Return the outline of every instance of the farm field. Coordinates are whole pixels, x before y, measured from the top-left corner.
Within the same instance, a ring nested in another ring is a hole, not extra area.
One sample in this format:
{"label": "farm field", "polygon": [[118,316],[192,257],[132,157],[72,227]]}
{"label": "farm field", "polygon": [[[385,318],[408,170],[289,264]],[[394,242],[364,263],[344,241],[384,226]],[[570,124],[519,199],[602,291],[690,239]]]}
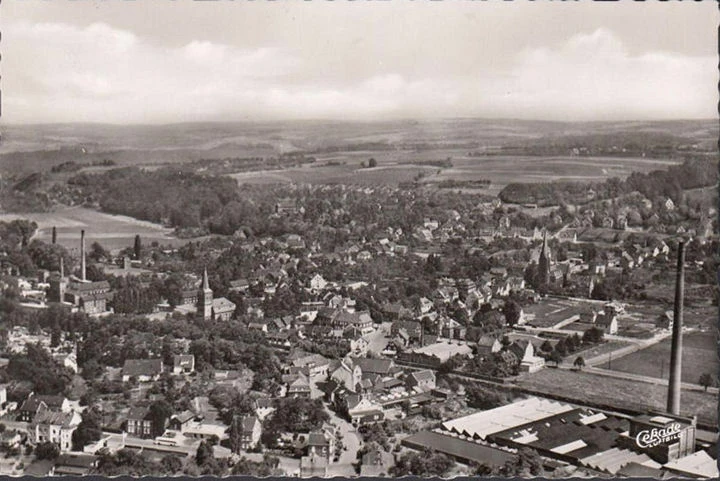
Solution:
{"label": "farm field", "polygon": [[86,244],[89,250],[91,244],[96,241],[106,248],[112,251],[120,250],[127,247],[132,247],[135,235],[139,234],[143,242],[148,244],[155,240],[162,245],[181,245],[189,241],[182,239],[178,239],[171,236],[172,230],[163,226],[125,216],[112,215],[81,207],[61,207],[52,212],[19,214],[0,214],[0,221],[7,221],[20,218],[30,219],[38,224],[37,238],[46,242],[51,242],[52,227],[57,226],[57,242],[73,251],[79,249],[80,230],[84,229],[86,233]]}
{"label": "farm field", "polygon": [[349,184],[373,186],[390,185],[396,185],[403,182],[412,182],[419,174],[428,175],[434,175],[439,168],[434,166],[407,164],[387,164],[372,168],[360,168],[359,163],[351,165],[317,165],[281,170],[246,172],[229,175],[241,184],[303,183],[312,184]]}
{"label": "farm field", "polygon": [[[716,338],[713,332],[704,332],[696,331],[683,334],[682,381],[697,384],[701,374],[707,372],[718,374],[720,367],[717,351]],[[659,378],[668,378],[669,370],[671,343],[671,338],[667,338],[659,343],[612,361],[610,365],[607,363],[597,366],[601,368]]]}
{"label": "farm field", "polygon": [[[634,171],[646,172],[665,168],[676,161],[636,158],[615,158],[601,157],[589,158],[518,156],[468,157],[466,152],[455,149],[441,149],[439,150],[415,151],[406,150],[337,152],[318,155],[316,164],[282,170],[248,172],[229,174],[241,183],[259,184],[285,182],[320,184],[335,184],[342,183],[366,185],[382,185],[413,181],[422,173],[419,182],[428,187],[437,187],[438,183],[451,180],[460,181],[487,179],[492,182],[488,189],[464,189],[483,194],[495,195],[510,182],[601,181],[610,177],[625,177]],[[441,161],[448,158],[452,158],[453,168],[442,168],[422,163],[429,161]],[[379,165],[374,168],[362,168],[361,164],[373,157]]]}
{"label": "farm field", "polygon": [[[664,411],[666,406],[667,386],[597,375],[582,371],[573,371],[562,369],[545,369],[532,374],[523,374],[517,379],[517,384],[525,388],[575,399],[579,403],[587,402],[601,404],[617,408],[624,408],[642,411],[653,410]],[[682,390],[681,415],[697,415],[700,422],[713,425],[717,424],[718,417],[717,402],[717,394],[698,391]]]}
{"label": "farm field", "polygon": [[464,157],[453,157],[453,168],[444,170],[431,181],[489,179],[495,184],[504,185],[515,182],[586,181],[600,181],[612,177],[626,177],[634,171],[645,172],[666,168],[679,162],[668,160],[638,158],[553,156],[549,157],[527,156],[504,156]]}

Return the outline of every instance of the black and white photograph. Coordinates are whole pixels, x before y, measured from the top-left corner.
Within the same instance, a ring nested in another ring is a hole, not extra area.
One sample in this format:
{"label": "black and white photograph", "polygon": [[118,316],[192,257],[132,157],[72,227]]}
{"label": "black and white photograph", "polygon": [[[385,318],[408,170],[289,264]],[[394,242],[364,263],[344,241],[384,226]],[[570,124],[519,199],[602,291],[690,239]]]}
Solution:
{"label": "black and white photograph", "polygon": [[719,300],[718,169],[718,28],[718,2],[247,0],[5,0],[0,9],[0,476],[381,478],[420,477],[713,479],[718,477]]}

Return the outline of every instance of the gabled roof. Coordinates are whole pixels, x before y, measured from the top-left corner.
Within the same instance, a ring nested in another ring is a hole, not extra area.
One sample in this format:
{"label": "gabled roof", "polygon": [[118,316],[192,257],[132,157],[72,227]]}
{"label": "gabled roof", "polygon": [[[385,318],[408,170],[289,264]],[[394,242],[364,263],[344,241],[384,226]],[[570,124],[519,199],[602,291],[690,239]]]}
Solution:
{"label": "gabled roof", "polygon": [[161,374],[163,370],[162,359],[129,359],[125,361],[123,368],[123,375],[131,376],[138,376],[142,375],[149,376],[153,376]]}
{"label": "gabled roof", "polygon": [[415,371],[411,373],[411,377],[415,379],[415,380],[419,382],[428,381],[435,381],[435,373],[431,370],[422,370],[420,371]]}
{"label": "gabled roof", "polygon": [[259,419],[255,416],[247,416],[242,418],[241,423],[243,433],[244,432],[252,432],[259,423]]}
{"label": "gabled roof", "polygon": [[135,406],[131,407],[127,415],[127,419],[132,420],[144,420],[149,414],[149,408],[146,406]]}
{"label": "gabled roof", "polygon": [[236,307],[234,303],[223,297],[213,299],[212,305],[212,309],[216,312],[225,312],[234,311]]}
{"label": "gabled roof", "polygon": [[369,373],[385,375],[389,373],[394,364],[392,360],[386,359],[359,358],[355,360],[355,363],[360,366],[363,373]]}
{"label": "gabled roof", "polygon": [[173,362],[175,367],[179,367],[187,365],[194,365],[194,355],[190,354],[182,354],[180,355],[174,355]]}
{"label": "gabled roof", "polygon": [[65,428],[70,427],[74,424],[75,413],[68,413],[46,410],[40,409],[33,419],[31,425],[38,425],[42,424],[49,425],[61,426]]}
{"label": "gabled roof", "polygon": [[307,442],[307,446],[329,446],[330,442],[324,433],[311,432],[308,436]]}

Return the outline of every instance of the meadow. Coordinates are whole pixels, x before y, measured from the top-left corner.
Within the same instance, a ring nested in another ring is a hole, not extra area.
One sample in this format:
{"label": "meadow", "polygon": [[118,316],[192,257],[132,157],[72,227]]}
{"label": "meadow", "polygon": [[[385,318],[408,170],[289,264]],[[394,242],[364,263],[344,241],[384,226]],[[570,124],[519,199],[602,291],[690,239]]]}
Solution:
{"label": "meadow", "polygon": [[[705,332],[693,331],[684,334],[683,339],[682,370],[682,382],[697,384],[701,374],[706,372],[716,374],[720,371],[720,363],[718,357],[716,337],[712,331]],[[666,379],[669,375],[669,370],[671,343],[671,337],[649,347],[627,355],[623,357],[598,366],[601,368],[653,377]]]}
{"label": "meadow", "polygon": [[[666,407],[667,393],[667,386],[646,382],[608,377],[582,371],[546,368],[536,373],[521,375],[517,382],[520,386],[544,393],[572,398],[580,403],[590,403],[601,404],[609,407],[630,409],[638,411],[645,411],[649,410],[664,411]],[[711,425],[716,425],[718,420],[717,394],[700,391],[682,390],[681,414],[690,416],[697,415],[700,422]]]}
{"label": "meadow", "polygon": [[35,237],[45,242],[51,242],[53,225],[57,228],[57,242],[62,245],[74,251],[79,249],[80,230],[85,230],[87,248],[96,241],[107,249],[114,251],[133,246],[135,235],[139,234],[146,245],[156,240],[161,245],[180,245],[188,241],[175,238],[171,235],[172,229],[159,225],[125,216],[112,215],[81,207],[60,207],[51,212],[41,213],[15,214],[0,214],[0,221],[7,221],[19,218],[29,219],[38,223],[38,230]]}

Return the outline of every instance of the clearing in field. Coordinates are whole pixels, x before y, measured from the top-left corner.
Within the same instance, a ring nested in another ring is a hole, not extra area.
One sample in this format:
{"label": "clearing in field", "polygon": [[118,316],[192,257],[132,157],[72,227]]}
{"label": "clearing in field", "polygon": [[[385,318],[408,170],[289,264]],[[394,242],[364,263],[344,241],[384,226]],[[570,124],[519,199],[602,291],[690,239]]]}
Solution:
{"label": "clearing in field", "polygon": [[[624,408],[639,411],[655,410],[665,411],[668,386],[658,384],[601,376],[589,372],[547,368],[532,374],[522,374],[516,382],[522,387],[551,395],[556,395],[574,399],[579,403],[592,403],[620,409]],[[717,394],[691,390],[682,390],[681,414],[689,416],[697,415],[699,422],[716,426],[718,418]]]}
{"label": "clearing in field", "polygon": [[[720,367],[716,345],[716,336],[711,332],[696,331],[683,334],[682,369],[682,382],[698,384],[700,374],[707,373],[718,374]],[[669,370],[671,343],[671,337],[656,344],[599,366],[601,368],[665,379],[669,376]]]}

